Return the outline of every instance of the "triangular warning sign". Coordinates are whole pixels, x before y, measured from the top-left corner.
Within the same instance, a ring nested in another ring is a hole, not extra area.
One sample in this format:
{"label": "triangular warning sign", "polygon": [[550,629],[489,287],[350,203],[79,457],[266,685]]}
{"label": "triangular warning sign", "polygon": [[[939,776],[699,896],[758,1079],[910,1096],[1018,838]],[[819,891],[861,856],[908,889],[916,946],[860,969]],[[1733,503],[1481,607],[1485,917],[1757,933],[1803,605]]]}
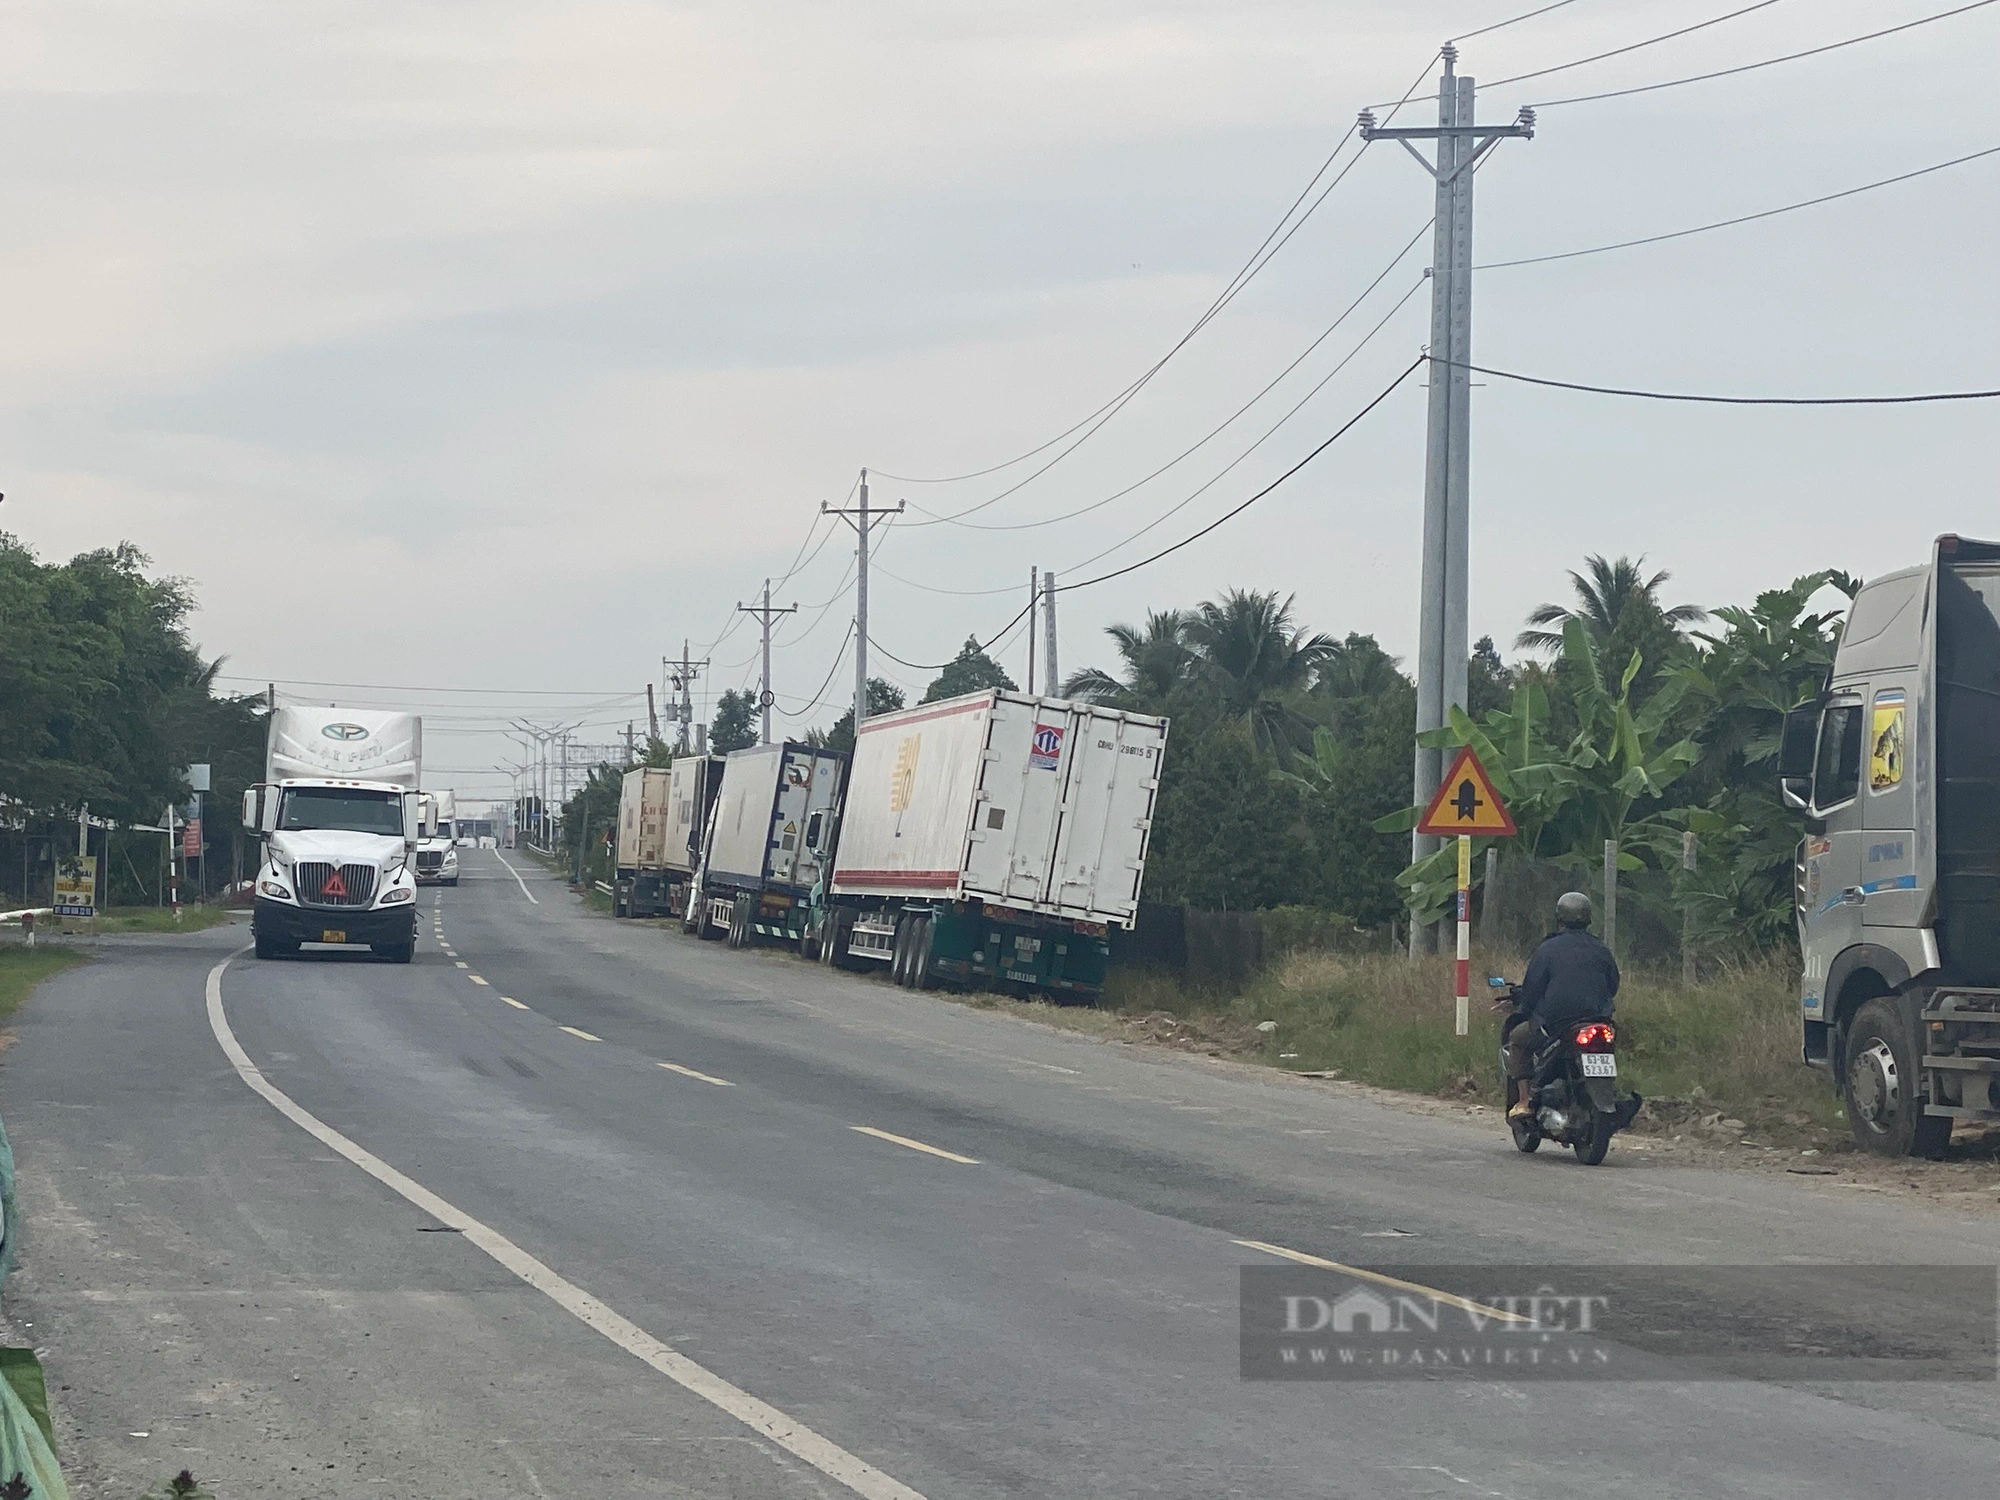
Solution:
{"label": "triangular warning sign", "polygon": [[1442,837],[1463,834],[1493,836],[1513,836],[1518,829],[1471,746],[1466,746],[1459,751],[1416,829],[1423,834]]}
{"label": "triangular warning sign", "polygon": [[349,892],[340,872],[336,869],[329,876],[321,888],[320,895],[321,899],[336,898],[344,900],[348,898]]}

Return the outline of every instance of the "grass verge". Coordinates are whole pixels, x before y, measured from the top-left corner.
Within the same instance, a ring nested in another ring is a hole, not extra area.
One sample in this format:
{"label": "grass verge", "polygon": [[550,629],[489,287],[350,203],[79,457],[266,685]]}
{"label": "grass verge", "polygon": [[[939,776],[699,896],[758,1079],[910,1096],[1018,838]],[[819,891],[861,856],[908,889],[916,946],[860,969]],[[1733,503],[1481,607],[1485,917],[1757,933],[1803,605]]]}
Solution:
{"label": "grass verge", "polygon": [[[1498,1105],[1498,1021],[1482,995],[1474,994],[1470,1036],[1453,1034],[1452,961],[1440,957],[1413,962],[1396,955],[1301,952],[1279,957],[1237,994],[1202,992],[1155,971],[1114,970],[1100,1011],[994,1002],[1064,1028],[1113,1035],[1440,1098]],[[1800,1063],[1796,979],[1782,963],[1728,969],[1684,990],[1676,977],[1629,973],[1618,1000],[1621,1079],[1649,1101],[1636,1124],[1640,1131],[1840,1148],[1847,1140],[1835,1097],[1822,1076]],[[1519,973],[1515,959],[1493,969]]]}
{"label": "grass verge", "polygon": [[86,961],[82,955],[70,949],[54,946],[39,946],[31,949],[24,946],[12,945],[0,948],[0,1022],[11,1017],[41,981],[62,970]]}
{"label": "grass verge", "polygon": [[109,908],[90,919],[58,919],[60,930],[86,936],[103,933],[195,931],[219,925],[228,920],[229,910],[219,905],[189,905],[181,907],[181,917],[177,922],[170,907],[137,907]]}

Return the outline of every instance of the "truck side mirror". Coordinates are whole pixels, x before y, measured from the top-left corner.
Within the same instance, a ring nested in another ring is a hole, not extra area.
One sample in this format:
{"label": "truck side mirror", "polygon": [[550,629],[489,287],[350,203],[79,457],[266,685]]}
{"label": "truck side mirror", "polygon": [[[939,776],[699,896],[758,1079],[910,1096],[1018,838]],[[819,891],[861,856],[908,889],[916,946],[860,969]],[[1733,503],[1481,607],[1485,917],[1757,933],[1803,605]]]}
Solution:
{"label": "truck side mirror", "polygon": [[1782,777],[1780,781],[1781,799],[1790,810],[1804,812],[1810,810],[1811,792],[1811,777]]}
{"label": "truck side mirror", "polygon": [[241,822],[244,828],[253,832],[261,831],[261,808],[263,787],[252,786],[245,789],[242,796]]}
{"label": "truck side mirror", "polygon": [[403,816],[403,835],[405,844],[413,849],[421,836],[423,826],[422,811],[418,797],[413,794],[405,794],[402,800]]}

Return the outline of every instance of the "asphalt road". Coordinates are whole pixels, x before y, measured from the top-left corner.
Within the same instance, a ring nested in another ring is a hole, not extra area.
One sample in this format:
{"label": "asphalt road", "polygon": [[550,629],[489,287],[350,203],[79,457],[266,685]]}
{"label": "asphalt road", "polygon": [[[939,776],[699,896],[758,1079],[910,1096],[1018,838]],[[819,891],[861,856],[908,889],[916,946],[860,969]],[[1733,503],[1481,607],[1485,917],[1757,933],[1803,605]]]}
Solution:
{"label": "asphalt road", "polygon": [[343,954],[269,963],[238,955],[242,929],[111,943],[37,993],[0,1062],[0,1104],[17,1150],[30,1237],[8,1312],[46,1352],[83,1494],[127,1497],[185,1464],[230,1500],[382,1493],[414,1497],[837,1496],[1847,1496],[1988,1492],[2000,1467],[2000,1389],[1991,1380],[1942,1384],[1673,1381],[1538,1384],[1493,1379],[1277,1384],[1238,1377],[1238,1267],[1281,1262],[1245,1240],[1466,1291],[1459,1263],[1791,1265],[1785,1307],[1758,1311],[1733,1292],[1719,1314],[1752,1345],[1777,1320],[1812,1326],[1814,1339],[1879,1353],[1946,1342],[1966,1315],[1918,1272],[1878,1274],[1864,1297],[1813,1273],[1806,1262],[2000,1264],[2000,1218],[1754,1175],[1663,1166],[1626,1151],[1592,1172],[1562,1154],[1520,1158],[1494,1126],[1389,1108],[1351,1091],[1090,1040],[798,963],[593,916],[525,859],[465,851],[461,887],[425,894],[418,960],[403,967]]}

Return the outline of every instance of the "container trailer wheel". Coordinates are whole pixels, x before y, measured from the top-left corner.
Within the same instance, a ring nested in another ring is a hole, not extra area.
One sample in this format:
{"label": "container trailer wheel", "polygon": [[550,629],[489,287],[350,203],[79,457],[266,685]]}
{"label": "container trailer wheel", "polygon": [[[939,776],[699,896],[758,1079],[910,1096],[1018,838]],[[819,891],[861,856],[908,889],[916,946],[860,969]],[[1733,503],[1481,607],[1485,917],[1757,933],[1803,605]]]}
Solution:
{"label": "container trailer wheel", "polygon": [[907,983],[910,988],[922,991],[936,988],[936,982],[932,970],[934,935],[934,923],[928,915],[913,918],[911,925],[912,951],[907,968]]}

